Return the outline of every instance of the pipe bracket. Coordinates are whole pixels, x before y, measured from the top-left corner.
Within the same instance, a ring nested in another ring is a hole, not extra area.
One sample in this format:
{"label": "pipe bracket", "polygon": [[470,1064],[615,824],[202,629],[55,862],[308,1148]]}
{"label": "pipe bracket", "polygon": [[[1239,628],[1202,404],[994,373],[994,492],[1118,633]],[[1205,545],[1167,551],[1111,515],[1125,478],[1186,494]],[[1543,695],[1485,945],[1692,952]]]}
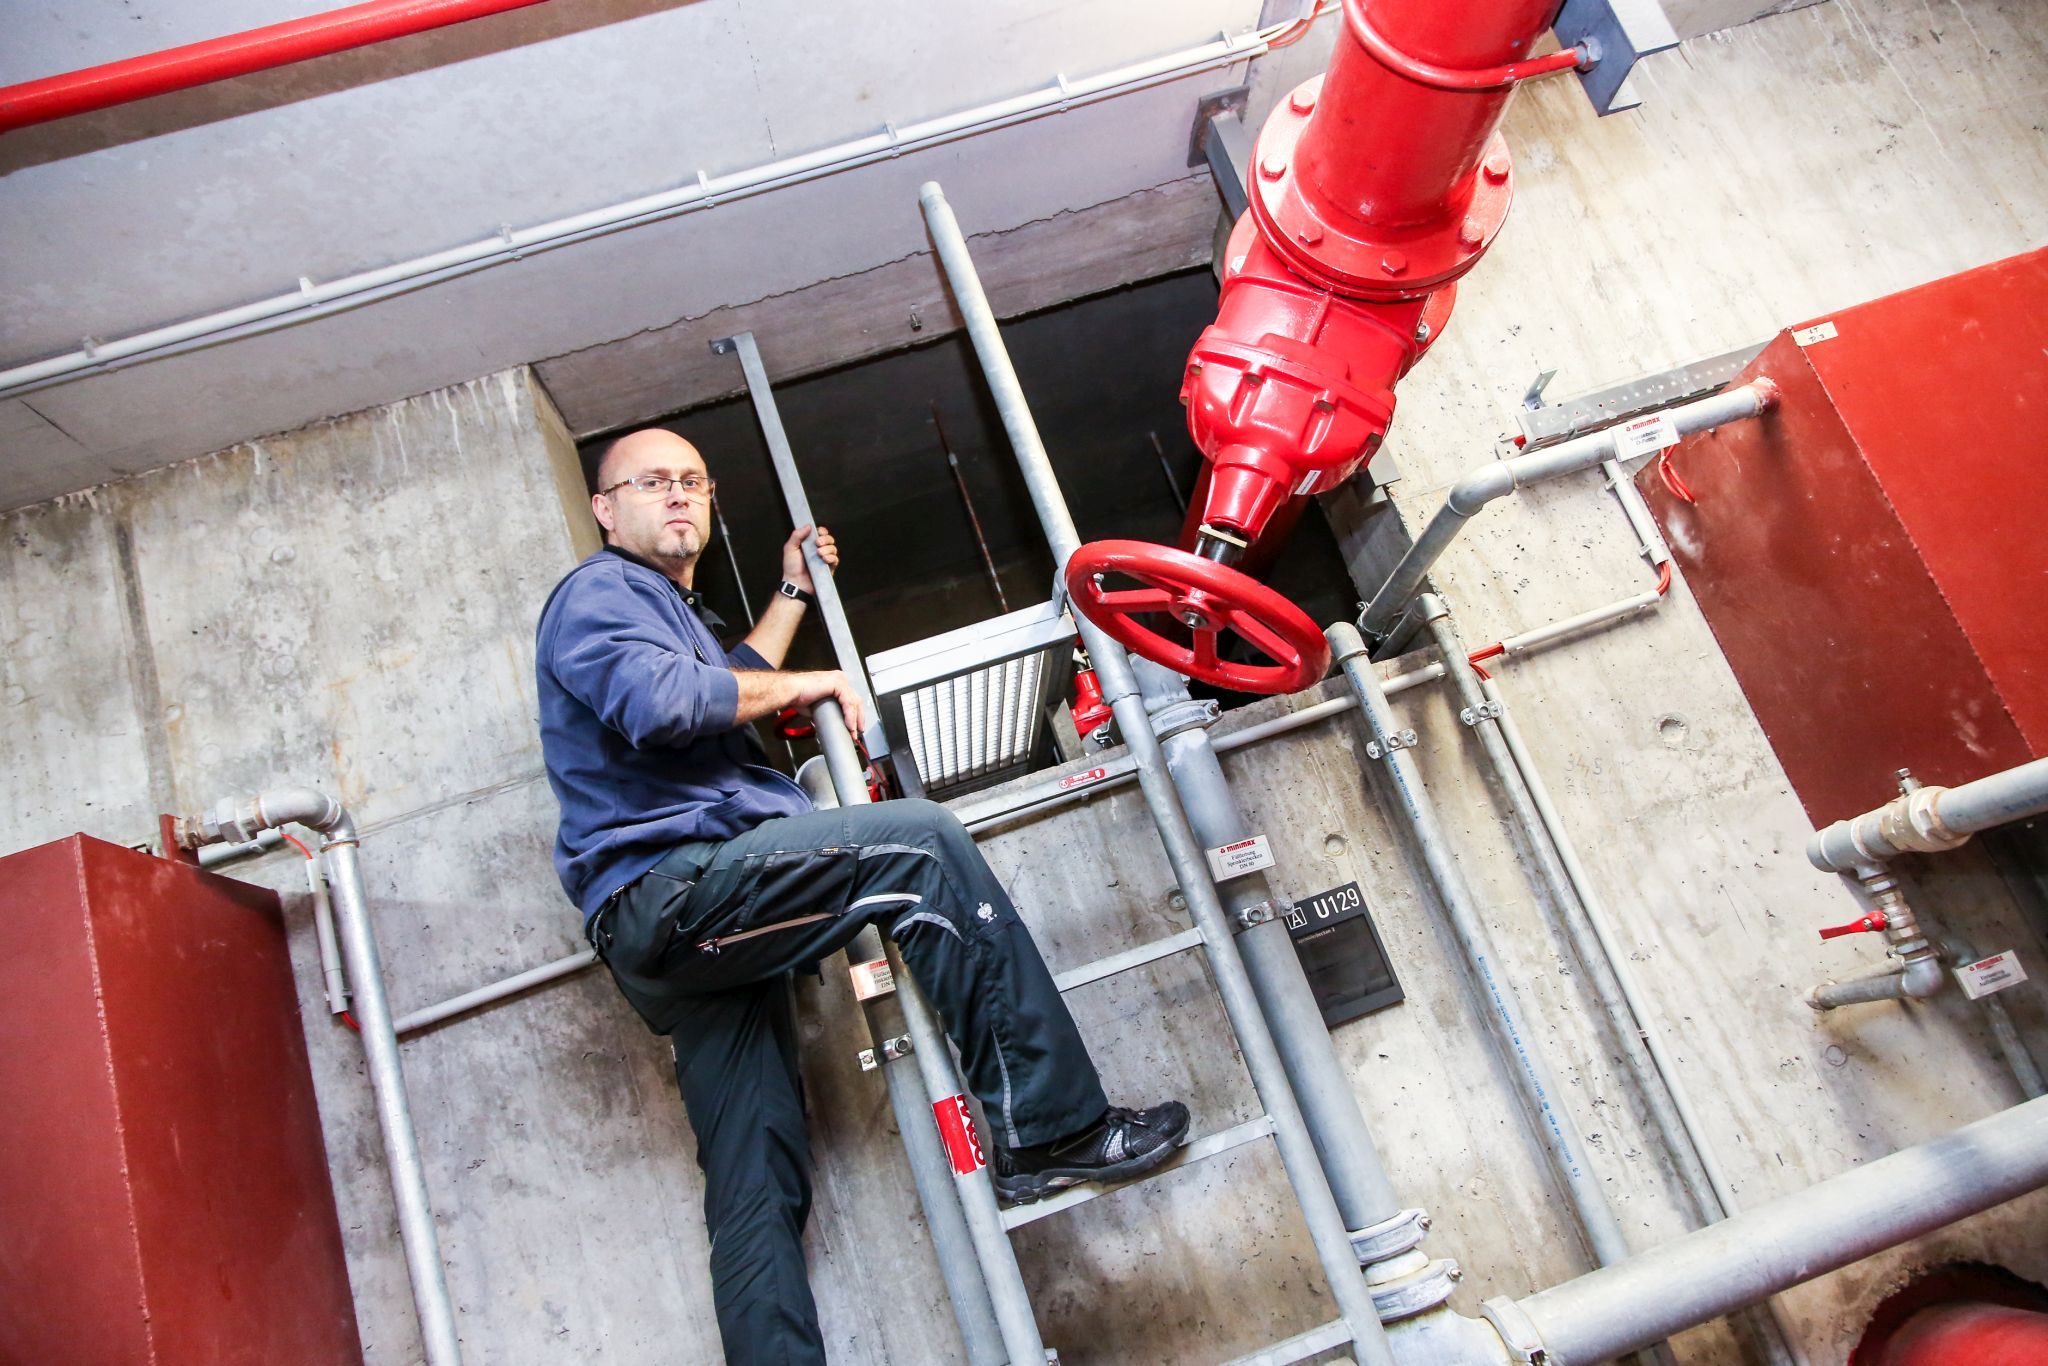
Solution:
{"label": "pipe bracket", "polygon": [[1187,730],[1209,727],[1220,718],[1220,703],[1211,699],[1181,699],[1168,704],[1152,712],[1151,721],[1156,738],[1162,741]]}
{"label": "pipe bracket", "polygon": [[1412,729],[1404,729],[1390,734],[1383,739],[1377,737],[1368,741],[1365,748],[1368,757],[1377,760],[1387,758],[1395,751],[1416,747],[1418,740],[1417,733]]}
{"label": "pipe bracket", "polygon": [[879,1049],[864,1049],[859,1051],[858,1059],[863,1072],[874,1070],[886,1061],[895,1061],[912,1053],[914,1045],[907,1034],[884,1039]]}
{"label": "pipe bracket", "polygon": [[1497,701],[1489,700],[1476,707],[1465,707],[1460,710],[1459,717],[1461,723],[1469,727],[1475,727],[1483,720],[1497,720],[1502,714],[1502,705]]}
{"label": "pipe bracket", "polygon": [[1266,899],[1237,910],[1231,914],[1235,933],[1242,933],[1279,917],[1281,910],[1272,899]]}

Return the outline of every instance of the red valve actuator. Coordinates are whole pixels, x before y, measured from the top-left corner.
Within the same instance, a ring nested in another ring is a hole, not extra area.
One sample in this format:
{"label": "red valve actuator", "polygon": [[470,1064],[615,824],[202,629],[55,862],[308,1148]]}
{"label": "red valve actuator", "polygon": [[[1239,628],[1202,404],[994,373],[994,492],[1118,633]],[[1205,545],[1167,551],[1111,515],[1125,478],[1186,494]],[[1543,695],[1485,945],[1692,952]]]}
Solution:
{"label": "red valve actuator", "polygon": [[1839,926],[1821,928],[1818,933],[1823,940],[1859,933],[1878,932],[1888,929],[1888,918],[1883,911],[1875,911],[1859,919]]}

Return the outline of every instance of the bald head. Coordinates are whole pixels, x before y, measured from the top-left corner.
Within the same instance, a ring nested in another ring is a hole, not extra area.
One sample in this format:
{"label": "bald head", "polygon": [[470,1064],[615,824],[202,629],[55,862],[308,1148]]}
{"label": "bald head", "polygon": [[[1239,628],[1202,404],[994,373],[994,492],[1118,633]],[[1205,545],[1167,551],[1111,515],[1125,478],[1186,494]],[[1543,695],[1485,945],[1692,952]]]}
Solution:
{"label": "bald head", "polygon": [[[708,542],[711,517],[707,466],[694,444],[672,432],[657,428],[631,432],[610,443],[599,460],[592,512],[604,530],[606,541],[655,565],[687,587],[693,578],[695,562]],[[628,482],[645,474],[669,481],[653,493],[642,492]],[[677,481],[692,477],[705,484],[694,492],[686,492]]]}

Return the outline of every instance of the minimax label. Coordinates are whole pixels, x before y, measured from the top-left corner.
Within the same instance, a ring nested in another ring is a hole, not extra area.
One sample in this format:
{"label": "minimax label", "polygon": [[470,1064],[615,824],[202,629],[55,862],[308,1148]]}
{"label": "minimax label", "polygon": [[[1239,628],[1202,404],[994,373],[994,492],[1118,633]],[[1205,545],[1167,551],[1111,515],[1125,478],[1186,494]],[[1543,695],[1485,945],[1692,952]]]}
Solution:
{"label": "minimax label", "polygon": [[1207,850],[1207,858],[1213,877],[1220,882],[1273,866],[1274,862],[1265,835],[1257,835]]}

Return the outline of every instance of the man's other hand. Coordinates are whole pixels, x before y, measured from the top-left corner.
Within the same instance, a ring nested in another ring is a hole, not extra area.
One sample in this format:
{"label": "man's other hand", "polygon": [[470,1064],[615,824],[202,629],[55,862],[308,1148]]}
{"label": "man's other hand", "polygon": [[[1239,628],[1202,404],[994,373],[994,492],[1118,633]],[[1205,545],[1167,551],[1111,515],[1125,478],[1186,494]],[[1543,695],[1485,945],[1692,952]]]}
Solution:
{"label": "man's other hand", "polygon": [[806,525],[795,529],[783,547],[782,577],[806,592],[815,592],[815,586],[803,549],[804,540],[815,531],[818,554],[828,569],[836,573],[839,562],[836,540],[827,527]]}
{"label": "man's other hand", "polygon": [[847,675],[841,671],[831,670],[798,674],[798,705],[807,705],[827,699],[836,701],[844,714],[847,726],[857,741],[866,726],[860,695]]}

